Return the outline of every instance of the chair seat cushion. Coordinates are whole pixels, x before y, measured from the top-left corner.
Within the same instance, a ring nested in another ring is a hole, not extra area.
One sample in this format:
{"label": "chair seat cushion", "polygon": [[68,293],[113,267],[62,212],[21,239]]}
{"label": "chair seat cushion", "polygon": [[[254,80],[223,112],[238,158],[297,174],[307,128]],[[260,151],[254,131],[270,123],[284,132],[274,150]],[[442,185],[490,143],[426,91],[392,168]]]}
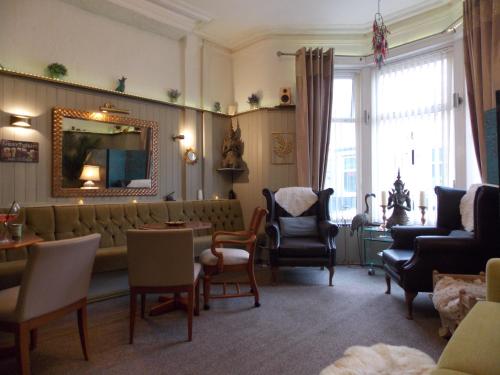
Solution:
{"label": "chair seat cushion", "polygon": [[413,250],[391,249],[387,249],[383,251],[383,263],[388,265],[397,270],[401,270],[403,265],[413,256],[414,252]]}
{"label": "chair seat cushion", "polygon": [[317,238],[315,237],[296,237],[292,238],[282,237],[279,250],[279,255],[285,257],[324,257],[328,255],[328,251],[326,245]]}
{"label": "chair seat cushion", "polygon": [[0,322],[11,322],[16,321],[16,317],[15,312],[19,293],[20,287],[19,286],[10,288],[0,291]]}
{"label": "chair seat cushion", "polygon": [[197,263],[194,263],[194,280],[195,282],[198,277],[200,273],[201,269],[201,264]]}
{"label": "chair seat cushion", "polygon": [[[244,264],[248,263],[249,259],[249,253],[245,250],[233,248],[216,248],[217,251],[223,253],[223,265],[231,265]],[[211,249],[206,249],[201,253],[200,258],[201,265],[216,266],[218,258],[211,252]]]}

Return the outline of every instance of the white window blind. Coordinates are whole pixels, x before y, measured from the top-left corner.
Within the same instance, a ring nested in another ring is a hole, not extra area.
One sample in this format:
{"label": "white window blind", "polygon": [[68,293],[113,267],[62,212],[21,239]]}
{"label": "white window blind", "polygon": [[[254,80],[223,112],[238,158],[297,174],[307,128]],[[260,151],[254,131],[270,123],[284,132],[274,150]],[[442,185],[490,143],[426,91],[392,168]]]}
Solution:
{"label": "white window blind", "polygon": [[[434,189],[436,185],[452,186],[454,178],[454,165],[452,91],[452,62],[450,52],[443,51],[384,66],[381,70],[375,70],[373,77],[373,144],[372,175],[374,190],[379,198],[382,190],[388,191],[392,188],[399,168],[406,188],[410,190],[410,195],[414,206],[409,219],[418,223],[420,216],[419,209],[419,191],[426,191],[428,211],[427,217],[431,223],[435,218],[436,204]],[[375,218],[381,219],[380,209]]]}

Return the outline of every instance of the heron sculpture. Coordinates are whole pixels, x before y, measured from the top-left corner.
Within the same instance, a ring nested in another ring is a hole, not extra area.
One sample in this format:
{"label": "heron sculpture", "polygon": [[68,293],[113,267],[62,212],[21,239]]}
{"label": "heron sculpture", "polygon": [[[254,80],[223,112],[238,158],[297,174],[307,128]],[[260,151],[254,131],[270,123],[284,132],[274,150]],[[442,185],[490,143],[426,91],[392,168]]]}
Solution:
{"label": "heron sculpture", "polygon": [[371,197],[375,198],[377,196],[373,193],[367,193],[364,198],[366,207],[364,213],[355,215],[352,220],[351,225],[350,235],[353,236],[355,231],[357,232],[359,229],[369,224],[370,223],[369,214],[369,210],[370,208],[368,204],[368,198]]}

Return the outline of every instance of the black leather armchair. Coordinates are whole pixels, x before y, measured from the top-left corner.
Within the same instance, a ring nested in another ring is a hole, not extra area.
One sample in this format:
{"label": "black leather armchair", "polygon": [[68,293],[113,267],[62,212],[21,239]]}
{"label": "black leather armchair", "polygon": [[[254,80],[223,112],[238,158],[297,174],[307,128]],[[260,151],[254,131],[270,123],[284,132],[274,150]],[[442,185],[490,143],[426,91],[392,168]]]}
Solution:
{"label": "black leather armchair", "polygon": [[280,233],[279,217],[288,217],[292,216],[275,201],[274,193],[268,189],[262,190],[267,202],[268,215],[266,217],[266,223],[265,230],[267,237],[267,246],[269,250],[270,263],[274,282],[276,282],[278,270],[280,266],[288,266],[327,267],[329,271],[329,285],[332,286],[332,281],[334,272],[336,247],[335,244],[335,238],[338,233],[338,227],[330,220],[329,211],[329,201],[330,197],[334,193],[332,188],[317,192],[318,197],[318,201],[300,216],[317,216],[318,230],[318,237],[283,237]]}
{"label": "black leather armchair", "polygon": [[437,197],[437,222],[435,227],[410,226],[406,227],[393,227],[392,231],[393,243],[391,247],[383,251],[383,261],[387,285],[387,295],[391,290],[391,279],[395,280],[405,291],[405,298],[408,310],[408,319],[412,319],[412,307],[414,299],[419,292],[431,292],[433,288],[432,279],[432,271],[436,270],[443,273],[475,274],[485,270],[485,266],[488,259],[500,256],[500,248],[499,191],[498,187],[482,186],[477,190],[474,203],[474,232],[463,231],[459,205],[466,191],[438,186],[435,190]]}

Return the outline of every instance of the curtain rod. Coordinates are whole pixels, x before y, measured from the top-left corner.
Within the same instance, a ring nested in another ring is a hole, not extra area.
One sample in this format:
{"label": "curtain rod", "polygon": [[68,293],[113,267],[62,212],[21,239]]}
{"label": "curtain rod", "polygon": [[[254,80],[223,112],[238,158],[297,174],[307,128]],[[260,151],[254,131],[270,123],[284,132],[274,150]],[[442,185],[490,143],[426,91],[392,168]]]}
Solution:
{"label": "curtain rod", "polygon": [[[413,43],[431,38],[435,36],[441,35],[445,33],[449,33],[451,32],[456,33],[456,28],[462,24],[461,20],[463,20],[463,16],[461,16],[454,21],[450,25],[440,32],[435,33],[415,40],[397,45],[391,48],[396,48],[404,46]],[[367,58],[373,54],[365,55],[345,55],[335,54],[335,57],[346,57]],[[276,54],[278,57],[285,56],[296,56],[299,54],[295,53],[277,51]]]}

